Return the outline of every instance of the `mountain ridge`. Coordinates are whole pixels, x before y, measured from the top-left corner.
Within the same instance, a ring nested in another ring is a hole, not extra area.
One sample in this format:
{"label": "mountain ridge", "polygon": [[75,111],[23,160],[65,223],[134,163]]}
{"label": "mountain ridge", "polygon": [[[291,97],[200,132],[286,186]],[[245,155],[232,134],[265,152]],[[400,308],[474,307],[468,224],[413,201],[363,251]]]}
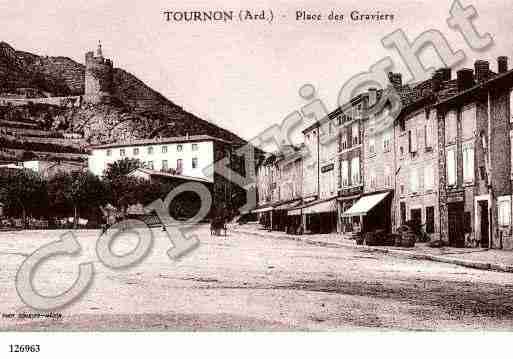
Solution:
{"label": "mountain ridge", "polygon": [[[146,119],[148,123],[146,132],[134,128],[134,138],[151,134],[155,136],[178,136],[207,134],[237,143],[241,145],[247,142],[230,131],[202,119],[187,111],[144,83],[140,78],[121,68],[115,68],[113,74],[113,85],[112,94],[120,102],[116,104],[121,113],[134,115],[138,117],[137,125],[141,125],[141,119]],[[0,93],[15,93],[21,89],[33,89],[50,96],[76,96],[84,94],[84,87],[85,65],[64,56],[41,56],[29,52],[17,50],[6,42],[0,42]],[[104,105],[88,107],[87,112],[94,111],[95,107],[101,108],[99,112],[105,111]],[[115,138],[102,138],[107,142],[115,142]],[[101,116],[95,116],[97,121],[101,121]],[[71,121],[70,127],[74,125]],[[91,136],[95,138],[102,136]]]}

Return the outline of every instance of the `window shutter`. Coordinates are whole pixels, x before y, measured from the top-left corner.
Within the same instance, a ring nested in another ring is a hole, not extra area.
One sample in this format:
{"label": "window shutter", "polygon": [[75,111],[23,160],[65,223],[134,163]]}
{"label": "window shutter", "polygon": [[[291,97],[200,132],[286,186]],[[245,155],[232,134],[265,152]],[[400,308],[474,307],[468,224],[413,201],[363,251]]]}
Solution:
{"label": "window shutter", "polygon": [[455,150],[451,149],[447,151],[447,176],[448,176],[447,180],[449,185],[455,185],[457,180],[456,177],[456,165]]}

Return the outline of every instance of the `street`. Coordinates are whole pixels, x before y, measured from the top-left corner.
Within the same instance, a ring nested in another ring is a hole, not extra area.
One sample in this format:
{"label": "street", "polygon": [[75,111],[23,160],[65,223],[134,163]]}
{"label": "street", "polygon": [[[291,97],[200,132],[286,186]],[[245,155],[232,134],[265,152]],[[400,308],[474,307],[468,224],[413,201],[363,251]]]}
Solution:
{"label": "street", "polygon": [[[477,270],[442,263],[402,258],[361,249],[321,247],[294,241],[271,239],[229,232],[227,237],[211,237],[208,226],[202,225],[193,230],[202,243],[198,248],[176,264],[165,255],[171,244],[163,231],[155,229],[154,246],[150,254],[137,266],[122,270],[113,270],[106,267],[96,258],[95,245],[100,231],[77,231],[76,236],[84,250],[76,257],[55,257],[42,264],[34,278],[35,287],[44,295],[56,295],[70,287],[77,276],[79,263],[93,262],[95,270],[94,282],[87,292],[73,304],[56,312],[62,313],[62,319],[26,319],[0,318],[0,330],[263,330],[267,331],[304,330],[472,330],[495,329],[511,330],[513,326],[513,291],[512,274]],[[24,259],[40,246],[58,240],[62,232],[52,231],[0,233],[0,309],[2,314],[34,313],[17,296],[15,285],[16,271]],[[130,252],[138,242],[136,237],[126,236],[115,243],[114,250],[118,255]]]}

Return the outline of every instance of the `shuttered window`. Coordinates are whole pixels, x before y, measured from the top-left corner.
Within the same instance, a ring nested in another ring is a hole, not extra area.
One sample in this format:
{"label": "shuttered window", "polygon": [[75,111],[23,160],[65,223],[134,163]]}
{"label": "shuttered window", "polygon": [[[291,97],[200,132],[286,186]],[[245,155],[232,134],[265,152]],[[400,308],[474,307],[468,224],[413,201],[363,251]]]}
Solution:
{"label": "shuttered window", "polygon": [[446,167],[447,165],[447,181],[448,185],[452,186],[457,184],[457,175],[456,154],[456,148],[451,148],[447,150]]}
{"label": "shuttered window", "polygon": [[467,144],[463,144],[463,173],[464,181],[467,182],[473,182],[474,180],[474,148],[473,143],[465,143]]}

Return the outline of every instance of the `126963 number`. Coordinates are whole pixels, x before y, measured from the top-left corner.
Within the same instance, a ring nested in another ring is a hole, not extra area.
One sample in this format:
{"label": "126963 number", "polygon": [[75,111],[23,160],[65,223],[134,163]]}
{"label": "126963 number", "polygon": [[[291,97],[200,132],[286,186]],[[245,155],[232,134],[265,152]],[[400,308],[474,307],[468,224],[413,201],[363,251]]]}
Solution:
{"label": "126963 number", "polygon": [[40,352],[40,346],[38,345],[16,345],[10,344],[9,347],[11,353],[34,352],[34,353],[39,352]]}

